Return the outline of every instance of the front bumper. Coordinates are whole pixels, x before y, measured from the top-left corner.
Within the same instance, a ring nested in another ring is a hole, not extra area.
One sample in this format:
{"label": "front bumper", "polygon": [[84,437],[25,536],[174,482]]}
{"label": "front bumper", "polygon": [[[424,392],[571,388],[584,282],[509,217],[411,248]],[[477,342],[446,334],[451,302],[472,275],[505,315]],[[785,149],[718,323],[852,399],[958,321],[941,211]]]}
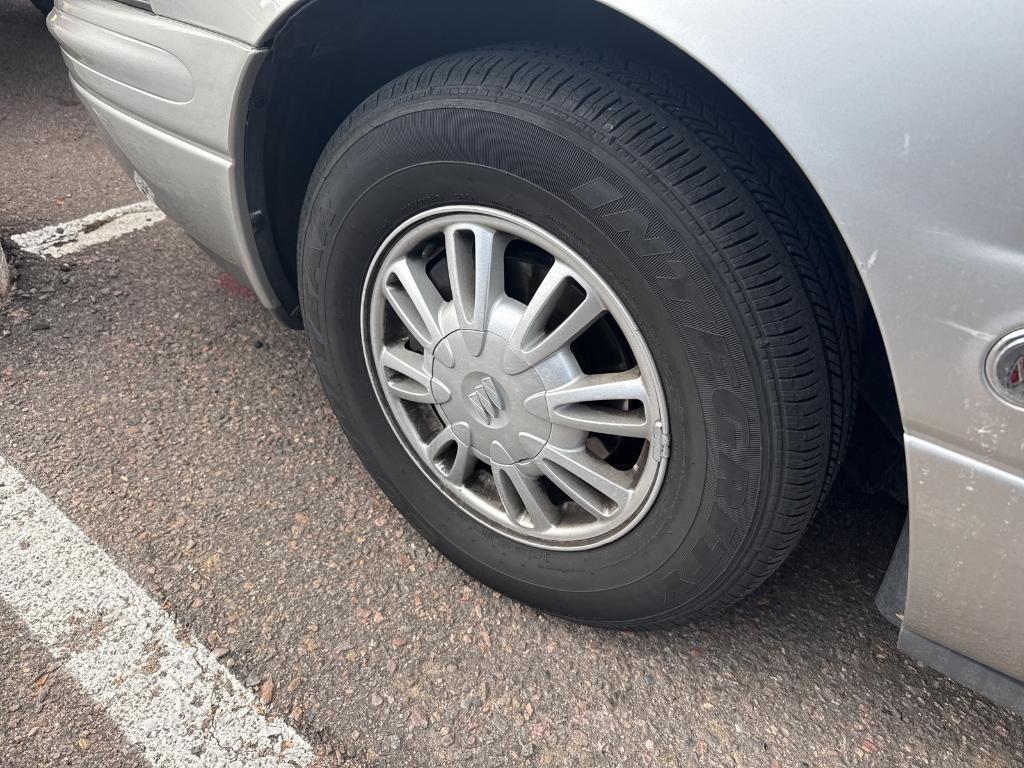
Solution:
{"label": "front bumper", "polygon": [[60,0],[48,19],[49,29],[60,45],[76,93],[91,114],[119,162],[132,174],[141,190],[232,274],[252,288],[265,306],[275,309],[279,303],[269,286],[256,253],[245,198],[240,159],[244,125],[237,125],[236,115],[244,115],[251,84],[264,52],[209,32],[166,19],[140,9],[107,0]]}

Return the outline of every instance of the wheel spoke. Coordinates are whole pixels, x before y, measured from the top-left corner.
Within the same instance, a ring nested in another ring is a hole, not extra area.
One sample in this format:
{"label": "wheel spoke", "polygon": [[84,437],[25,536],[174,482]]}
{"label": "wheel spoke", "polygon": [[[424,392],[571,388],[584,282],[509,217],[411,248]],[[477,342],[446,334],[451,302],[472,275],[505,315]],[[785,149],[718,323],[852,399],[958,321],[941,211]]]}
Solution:
{"label": "wheel spoke", "polygon": [[[458,439],[452,426],[447,426],[424,447],[425,458],[433,464],[443,476],[452,482],[461,485],[468,481],[472,475],[476,465],[477,460],[471,449]],[[447,458],[451,460],[442,461]]]}
{"label": "wheel spoke", "polygon": [[[649,437],[652,426],[647,417],[649,410],[647,390],[638,369],[634,369],[625,372],[588,375],[547,393],[549,416],[552,422],[589,432],[630,437]],[[629,401],[639,402],[642,407],[624,411],[608,402],[615,403]]]}
{"label": "wheel spoke", "polygon": [[534,530],[540,532],[556,526],[561,516],[557,507],[553,504],[537,478],[526,474],[519,465],[494,467],[494,475],[500,498],[512,524],[519,525],[522,512],[526,513]]}
{"label": "wheel spoke", "polygon": [[542,453],[537,462],[548,478],[588,512],[598,518],[609,518],[626,505],[632,494],[632,474],[615,468],[581,448],[570,451],[548,445]]}
{"label": "wheel spoke", "polygon": [[431,377],[426,370],[426,363],[424,355],[410,350],[402,344],[392,344],[382,350],[379,360],[381,366],[392,375],[383,376],[385,384],[392,393],[402,399],[422,403],[445,403],[451,395],[436,381],[432,383]]}
{"label": "wheel spoke", "polygon": [[[466,224],[449,226],[445,231],[445,243],[449,276],[454,304],[460,327],[466,330],[482,331],[486,329],[487,319],[493,306],[504,294],[504,251],[511,237],[482,226]],[[470,351],[475,355],[479,354],[483,340],[482,336],[473,335],[470,341]]]}
{"label": "wheel spoke", "polygon": [[[504,369],[511,374],[518,373],[548,357],[574,341],[605,311],[604,305],[595,292],[575,281],[570,270],[557,262],[551,267],[532,298],[509,341],[509,351],[504,362]],[[547,325],[563,297],[564,292],[572,282],[584,289],[585,297],[555,328],[547,329]]]}
{"label": "wheel spoke", "polygon": [[470,448],[459,441],[457,444],[457,451],[451,467],[448,473],[448,477],[454,482],[462,484],[466,483],[472,475],[476,467],[477,459]]}
{"label": "wheel spoke", "polygon": [[443,337],[439,324],[439,315],[445,301],[428,276],[423,262],[404,258],[395,262],[384,281],[384,292],[388,302],[412,336],[425,349],[430,349]]}

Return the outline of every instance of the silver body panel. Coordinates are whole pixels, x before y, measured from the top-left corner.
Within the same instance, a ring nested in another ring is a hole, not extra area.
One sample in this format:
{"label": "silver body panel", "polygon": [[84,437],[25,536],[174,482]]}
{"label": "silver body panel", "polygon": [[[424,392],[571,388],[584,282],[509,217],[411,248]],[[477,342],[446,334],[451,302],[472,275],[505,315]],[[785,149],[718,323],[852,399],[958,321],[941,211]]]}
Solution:
{"label": "silver body panel", "polygon": [[[1024,576],[1020,544],[1024,544],[1024,414],[993,395],[984,378],[985,357],[996,339],[1024,324],[1024,104],[1023,4],[996,0],[977,13],[949,0],[922,5],[907,3],[765,3],[758,0],[682,3],[671,0],[603,0],[672,42],[719,77],[766,123],[800,165],[831,213],[856,262],[881,328],[892,369],[905,430],[911,487],[909,576],[905,628],[1010,675],[1024,680]],[[149,44],[181,62],[193,78],[194,96],[183,102],[149,93],[67,59],[78,89],[126,163],[149,183],[158,204],[251,284],[268,308],[277,304],[256,257],[239,172],[242,122],[250,82],[267,35],[301,0],[153,0],[154,11],[191,27],[101,0],[59,0],[50,26],[64,46],[83,31],[61,20],[73,16]],[[181,72],[162,52],[152,71]]]}
{"label": "silver body panel", "polygon": [[[265,52],[232,39],[107,0],[59,0],[47,24],[60,45],[76,92],[104,133],[115,155],[168,216],[181,223],[191,236],[237,277],[250,285],[265,305],[273,308],[278,303],[255,256],[255,245],[245,206],[240,162],[242,135],[250,83]],[[149,72],[160,77],[145,90],[139,87],[139,72]],[[119,60],[126,50],[131,52],[130,68]],[[167,97],[192,90],[189,98]]]}

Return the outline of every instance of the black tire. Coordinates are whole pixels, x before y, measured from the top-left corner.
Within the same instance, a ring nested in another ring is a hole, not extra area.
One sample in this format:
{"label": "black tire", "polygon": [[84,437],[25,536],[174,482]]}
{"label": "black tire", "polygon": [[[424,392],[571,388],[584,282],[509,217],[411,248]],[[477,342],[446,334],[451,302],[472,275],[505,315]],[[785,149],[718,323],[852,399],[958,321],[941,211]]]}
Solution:
{"label": "black tire", "polygon": [[53,9],[54,4],[53,0],[32,0],[33,4],[36,6],[39,11],[45,14],[49,14]]}
{"label": "black tire", "polygon": [[[633,64],[575,51],[529,46],[505,46],[452,55],[415,69],[379,90],[346,119],[323,152],[308,189],[300,225],[299,268],[302,309],[316,364],[326,392],[354,448],[395,505],[428,540],[463,569],[494,588],[549,612],[601,626],[668,627],[731,604],[751,592],[783,562],[827,493],[844,451],[854,408],[856,330],[851,298],[834,240],[783,164],[671,78]],[[539,223],[583,254],[612,283],[638,323],[661,369],[674,439],[660,496],[638,526],[615,542],[580,552],[547,551],[520,544],[469,520],[409,459],[377,404],[360,340],[360,296],[368,263],[387,233],[420,210],[465,200],[503,209]],[[617,195],[589,196],[580,189],[594,180]]]}

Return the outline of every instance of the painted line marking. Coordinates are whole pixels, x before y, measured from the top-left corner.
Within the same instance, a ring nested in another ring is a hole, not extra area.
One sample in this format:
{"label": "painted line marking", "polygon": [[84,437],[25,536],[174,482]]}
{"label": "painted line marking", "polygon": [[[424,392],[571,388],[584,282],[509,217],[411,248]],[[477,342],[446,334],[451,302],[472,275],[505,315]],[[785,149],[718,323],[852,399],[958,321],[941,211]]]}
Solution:
{"label": "painted line marking", "polygon": [[142,748],[148,761],[159,768],[284,768],[307,768],[315,758],[308,743],[280,718],[265,716],[257,699],[188,632],[178,627],[156,602],[6,460],[0,456],[0,594],[50,652],[102,707],[130,741]]}
{"label": "painted line marking", "polygon": [[12,236],[11,240],[22,250],[46,258],[61,258],[95,245],[104,243],[164,221],[167,216],[152,202],[148,200],[91,214],[81,218],[60,224],[50,225],[34,231]]}

